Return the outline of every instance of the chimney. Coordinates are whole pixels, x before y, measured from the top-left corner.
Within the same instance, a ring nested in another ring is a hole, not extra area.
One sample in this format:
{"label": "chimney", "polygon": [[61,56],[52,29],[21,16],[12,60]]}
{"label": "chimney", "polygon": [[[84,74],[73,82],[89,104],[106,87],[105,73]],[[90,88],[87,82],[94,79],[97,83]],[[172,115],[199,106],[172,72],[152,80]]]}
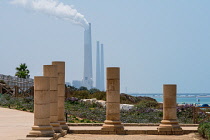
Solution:
{"label": "chimney", "polygon": [[100,80],[101,81],[100,83],[101,87],[100,85],[100,90],[103,91],[105,90],[104,85],[104,55],[103,44],[101,44],[101,70],[100,75],[101,73]]}
{"label": "chimney", "polygon": [[101,83],[100,85],[101,81],[100,83],[101,79],[100,76],[101,78],[101,72],[100,57],[100,46],[99,41],[97,41],[96,56],[96,88],[100,90],[101,90]]}
{"label": "chimney", "polygon": [[82,82],[82,86],[84,86],[88,88],[89,89],[93,87],[92,72],[92,49],[91,28],[91,23],[89,23],[89,26],[86,30],[85,28],[84,35],[84,74]]}

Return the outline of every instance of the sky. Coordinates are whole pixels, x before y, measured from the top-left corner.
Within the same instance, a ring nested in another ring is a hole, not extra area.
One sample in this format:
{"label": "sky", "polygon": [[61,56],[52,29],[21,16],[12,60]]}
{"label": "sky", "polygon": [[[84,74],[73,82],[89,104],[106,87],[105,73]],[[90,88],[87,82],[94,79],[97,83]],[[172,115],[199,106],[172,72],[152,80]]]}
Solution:
{"label": "sky", "polygon": [[[105,0],[107,1],[91,0],[86,1],[78,0],[58,0],[67,5],[71,5],[80,13],[84,16],[86,20],[92,24],[93,74],[94,84],[95,86],[96,40],[104,44],[104,59],[105,67],[120,67],[120,72],[121,92],[134,93],[162,93],[163,84],[177,84],[177,93],[210,93],[210,13],[210,0],[204,0],[200,1],[196,0],[125,0]],[[72,82],[72,80],[81,80],[83,76],[83,61],[84,51],[83,47],[84,28],[75,24],[68,20],[63,20],[40,12],[36,12],[26,8],[17,5],[11,4],[11,0],[0,0],[0,74],[11,75],[15,75],[15,68],[22,63],[26,63],[30,72],[31,77],[42,75],[43,65],[49,65],[53,61],[66,61],[66,82]]]}

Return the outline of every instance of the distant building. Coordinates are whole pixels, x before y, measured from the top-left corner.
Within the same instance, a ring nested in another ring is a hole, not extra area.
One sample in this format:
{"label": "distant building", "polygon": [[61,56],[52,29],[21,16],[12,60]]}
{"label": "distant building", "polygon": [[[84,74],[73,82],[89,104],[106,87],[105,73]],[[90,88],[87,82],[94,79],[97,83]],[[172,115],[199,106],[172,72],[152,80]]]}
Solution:
{"label": "distant building", "polygon": [[77,87],[75,88],[80,88],[82,85],[82,81],[77,80],[73,80],[72,82],[72,86]]}

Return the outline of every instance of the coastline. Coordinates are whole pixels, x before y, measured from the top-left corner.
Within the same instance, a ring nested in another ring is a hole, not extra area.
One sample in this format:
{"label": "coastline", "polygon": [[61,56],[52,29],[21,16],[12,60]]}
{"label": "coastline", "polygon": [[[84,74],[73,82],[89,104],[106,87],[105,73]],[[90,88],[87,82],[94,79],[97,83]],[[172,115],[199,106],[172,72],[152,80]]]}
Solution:
{"label": "coastline", "polygon": [[[210,106],[210,93],[178,93],[177,96],[177,104],[201,104],[199,105],[205,104],[209,104]],[[163,102],[163,97],[162,93],[154,93],[144,94],[146,93],[142,94],[135,94],[129,93],[129,95],[135,96],[150,97],[156,100],[156,101],[160,103]]]}

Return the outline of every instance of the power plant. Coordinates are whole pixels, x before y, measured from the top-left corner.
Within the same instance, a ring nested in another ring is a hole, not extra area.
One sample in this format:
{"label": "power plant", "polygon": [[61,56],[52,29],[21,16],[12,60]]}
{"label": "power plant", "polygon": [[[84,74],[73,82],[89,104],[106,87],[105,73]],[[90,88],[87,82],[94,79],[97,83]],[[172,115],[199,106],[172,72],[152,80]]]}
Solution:
{"label": "power plant", "polygon": [[[89,89],[93,88],[93,80],[92,63],[92,45],[91,28],[91,23],[89,23],[89,25],[87,29],[85,29],[84,34],[84,73],[82,81],[74,80],[73,80],[72,84],[77,88],[81,87],[82,86],[86,87]],[[104,91],[104,57],[103,44],[100,44],[98,40],[97,42],[96,55],[96,87],[94,88],[100,89],[98,90]]]}
{"label": "power plant", "polygon": [[100,71],[101,73],[100,68],[101,68],[100,61],[100,46],[99,41],[97,41],[96,56],[96,88],[99,89],[100,89],[101,83],[100,78],[101,74]]}
{"label": "power plant", "polygon": [[96,56],[96,88],[102,91],[104,91],[104,55],[103,48],[103,44],[101,44],[101,47],[99,41],[97,41],[97,45]]}
{"label": "power plant", "polygon": [[86,30],[85,28],[84,35],[84,73],[82,81],[82,86],[87,87],[89,89],[91,89],[93,86],[92,70],[92,45],[91,30],[91,23],[89,23],[89,26]]}

